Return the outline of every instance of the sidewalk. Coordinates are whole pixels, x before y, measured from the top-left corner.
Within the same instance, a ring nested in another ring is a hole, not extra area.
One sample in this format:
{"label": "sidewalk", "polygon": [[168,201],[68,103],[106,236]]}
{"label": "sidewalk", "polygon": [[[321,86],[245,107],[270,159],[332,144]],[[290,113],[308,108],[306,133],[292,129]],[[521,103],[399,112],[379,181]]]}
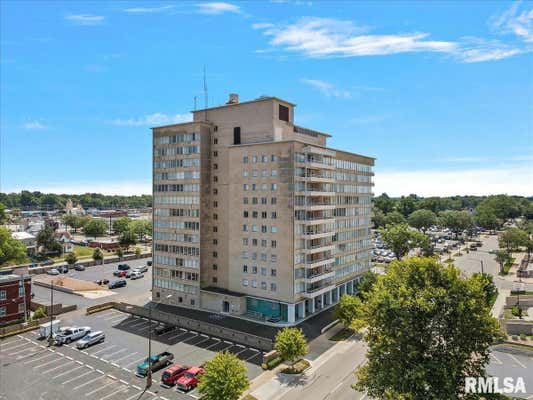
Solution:
{"label": "sidewalk", "polygon": [[496,300],[492,308],[491,313],[494,318],[499,319],[503,312],[503,311],[505,304],[506,299],[510,294],[511,290],[509,289],[499,289],[498,295]]}

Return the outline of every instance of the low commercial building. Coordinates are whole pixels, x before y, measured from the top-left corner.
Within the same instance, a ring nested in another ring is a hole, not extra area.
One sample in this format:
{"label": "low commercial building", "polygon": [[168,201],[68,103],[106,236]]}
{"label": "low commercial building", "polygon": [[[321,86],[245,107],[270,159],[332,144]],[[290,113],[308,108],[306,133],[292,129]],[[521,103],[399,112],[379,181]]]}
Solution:
{"label": "low commercial building", "polygon": [[25,317],[29,317],[31,298],[31,276],[27,275],[0,275],[0,325],[12,321],[25,319]]}
{"label": "low commercial building", "polygon": [[23,242],[26,247],[28,256],[29,255],[34,255],[36,252],[37,244],[36,240],[36,236],[30,233],[22,231],[18,231],[20,232],[13,232],[12,234],[12,238],[19,241]]}

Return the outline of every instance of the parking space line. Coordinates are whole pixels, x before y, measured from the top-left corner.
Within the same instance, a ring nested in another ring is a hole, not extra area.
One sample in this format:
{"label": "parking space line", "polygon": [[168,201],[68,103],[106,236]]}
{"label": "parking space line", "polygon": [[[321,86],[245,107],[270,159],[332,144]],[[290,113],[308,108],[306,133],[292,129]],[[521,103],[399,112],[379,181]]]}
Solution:
{"label": "parking space line", "polygon": [[124,348],[124,349],[119,350],[110,354],[105,358],[111,361],[111,357],[117,354],[123,353],[123,352],[128,350],[128,348]]}
{"label": "parking space line", "polygon": [[107,395],[99,399],[100,400],[104,400],[115,395],[123,392],[128,391],[128,387],[122,387],[121,389],[114,391]]}
{"label": "parking space line", "polygon": [[22,364],[26,365],[36,361],[39,361],[43,359],[51,356],[55,356],[55,354],[54,353],[50,353],[41,357],[34,359],[26,361]]}
{"label": "parking space line", "polygon": [[204,350],[208,350],[208,349],[217,345],[220,344],[221,340],[221,339],[216,338],[212,338],[213,340],[217,340],[217,342],[211,345],[207,346]]}
{"label": "parking space line", "polygon": [[140,393],[137,393],[135,394],[130,397],[124,400],[131,400],[139,396]]}
{"label": "parking space line", "polygon": [[[206,338],[200,341],[195,343],[194,346],[198,346],[198,345],[207,341],[211,339],[208,337],[206,337]],[[205,335],[200,335],[203,336]]]}
{"label": "parking space line", "polygon": [[[250,357],[245,360],[245,362],[246,362],[251,359],[256,357],[259,353],[259,351],[254,349],[252,349],[256,351],[255,354],[254,354]],[[252,350],[251,348],[250,350]]]}
{"label": "parking space line", "polygon": [[134,323],[138,322],[138,318],[132,318],[128,321],[126,322],[121,326],[126,326],[132,323]]}
{"label": "parking space line", "polygon": [[527,369],[527,367],[520,361],[514,356],[512,354],[508,354],[508,356],[514,360],[517,364],[523,368]]}
{"label": "parking space line", "polygon": [[42,372],[42,374],[46,374],[61,368],[65,366],[69,365],[74,362],[73,361],[69,361],[51,369],[45,370],[47,371]]}
{"label": "parking space line", "polygon": [[503,365],[503,362],[497,358],[494,354],[491,353],[490,355],[498,365]]}
{"label": "parking space line", "polygon": [[62,358],[58,358],[44,364],[38,365],[39,366],[34,366],[33,369],[38,369],[50,364],[51,364],[58,361],[62,361]]}
{"label": "parking space line", "polygon": [[101,349],[95,352],[89,354],[94,355],[95,355],[107,350],[111,349],[115,347],[116,347],[116,345],[113,345],[109,346],[103,349]]}
{"label": "parking space line", "polygon": [[168,338],[168,340],[172,340],[173,339],[184,335],[188,333],[186,330],[185,332],[183,332],[181,333]]}
{"label": "parking space line", "polygon": [[111,385],[115,384],[115,381],[111,382],[110,382],[93,390],[92,391],[85,394],[86,398],[88,396],[90,396],[95,393]]}
{"label": "parking space line", "polygon": [[91,370],[83,374],[77,376],[62,383],[62,385],[64,385],[68,383],[72,382],[82,377],[92,373],[95,371],[93,370]]}
{"label": "parking space line", "polygon": [[238,353],[234,353],[235,356],[237,356],[242,353],[248,350],[249,349],[243,346],[244,347],[243,350],[239,351]]}
{"label": "parking space line", "polygon": [[30,351],[34,351],[38,349],[38,347],[32,346],[31,347],[24,349],[18,351],[13,353],[9,353],[8,356],[13,356]]}
{"label": "parking space line", "polygon": [[140,326],[146,324],[148,324],[148,321],[146,321],[142,319],[141,318],[140,322],[140,324],[138,320],[137,323],[130,326],[130,328],[132,328],[136,326]]}
{"label": "parking space line", "polygon": [[105,375],[102,375],[92,380],[86,382],[73,388],[73,390],[76,390],[87,385],[96,381],[100,379],[105,378]]}
{"label": "parking space line", "polygon": [[83,368],[83,366],[79,366],[73,369],[69,369],[69,370],[57,375],[53,376],[52,379],[56,379],[60,377],[68,374],[77,370],[81,368]]}
{"label": "parking space line", "polygon": [[127,364],[125,364],[125,367],[129,367],[134,365],[140,362],[141,361],[146,359],[146,357],[143,357],[139,359]]}
{"label": "parking space line", "polygon": [[120,321],[124,320],[125,316],[121,315],[122,316],[114,317],[115,318],[108,320],[113,324],[114,324]]}
{"label": "parking space line", "polygon": [[114,359],[113,362],[115,362],[115,363],[126,359],[139,353],[137,352],[133,352],[135,353],[131,353],[125,356],[121,357],[117,359]]}
{"label": "parking space line", "polygon": [[13,343],[16,343],[23,340],[25,338],[22,336],[16,335],[20,337],[14,339],[14,340],[7,342],[2,343],[2,345],[0,347],[4,347],[8,346]]}

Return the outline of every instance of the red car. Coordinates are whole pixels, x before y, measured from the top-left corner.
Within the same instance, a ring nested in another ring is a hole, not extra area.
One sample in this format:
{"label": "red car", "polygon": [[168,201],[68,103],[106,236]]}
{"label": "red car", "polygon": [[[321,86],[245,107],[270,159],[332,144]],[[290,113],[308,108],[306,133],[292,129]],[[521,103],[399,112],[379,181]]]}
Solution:
{"label": "red car", "polygon": [[114,271],[113,274],[114,276],[121,277],[126,277],[127,273],[127,271],[123,270],[119,271]]}
{"label": "red car", "polygon": [[196,387],[198,383],[199,376],[204,372],[203,368],[199,367],[190,367],[176,382],[177,390],[188,391]]}
{"label": "red car", "polygon": [[161,386],[167,387],[174,386],[177,380],[182,377],[185,372],[189,369],[189,367],[176,364],[171,366],[163,371],[161,381],[162,381]]}

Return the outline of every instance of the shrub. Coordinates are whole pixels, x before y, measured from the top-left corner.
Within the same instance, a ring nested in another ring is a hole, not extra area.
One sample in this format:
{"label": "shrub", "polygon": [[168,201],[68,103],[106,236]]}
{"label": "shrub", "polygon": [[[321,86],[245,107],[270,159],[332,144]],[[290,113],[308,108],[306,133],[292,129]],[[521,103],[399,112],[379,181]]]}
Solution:
{"label": "shrub", "polygon": [[511,312],[513,316],[518,317],[522,314],[521,313],[520,308],[516,305],[512,307]]}
{"label": "shrub", "polygon": [[42,306],[36,309],[33,314],[32,319],[35,320],[46,317],[47,315],[46,308]]}
{"label": "shrub", "polygon": [[303,373],[306,369],[310,367],[310,363],[306,360],[302,359],[295,363],[293,365],[286,368],[282,371],[282,373],[289,374],[299,374]]}
{"label": "shrub", "polygon": [[522,333],[520,335],[520,339],[522,340],[526,340],[527,338],[526,334]]}
{"label": "shrub", "polygon": [[267,362],[262,364],[262,368],[265,370],[270,370],[274,368],[280,364],[283,361],[281,357],[277,357]]}
{"label": "shrub", "polygon": [[517,335],[513,335],[510,337],[514,340],[518,340],[518,336]]}

